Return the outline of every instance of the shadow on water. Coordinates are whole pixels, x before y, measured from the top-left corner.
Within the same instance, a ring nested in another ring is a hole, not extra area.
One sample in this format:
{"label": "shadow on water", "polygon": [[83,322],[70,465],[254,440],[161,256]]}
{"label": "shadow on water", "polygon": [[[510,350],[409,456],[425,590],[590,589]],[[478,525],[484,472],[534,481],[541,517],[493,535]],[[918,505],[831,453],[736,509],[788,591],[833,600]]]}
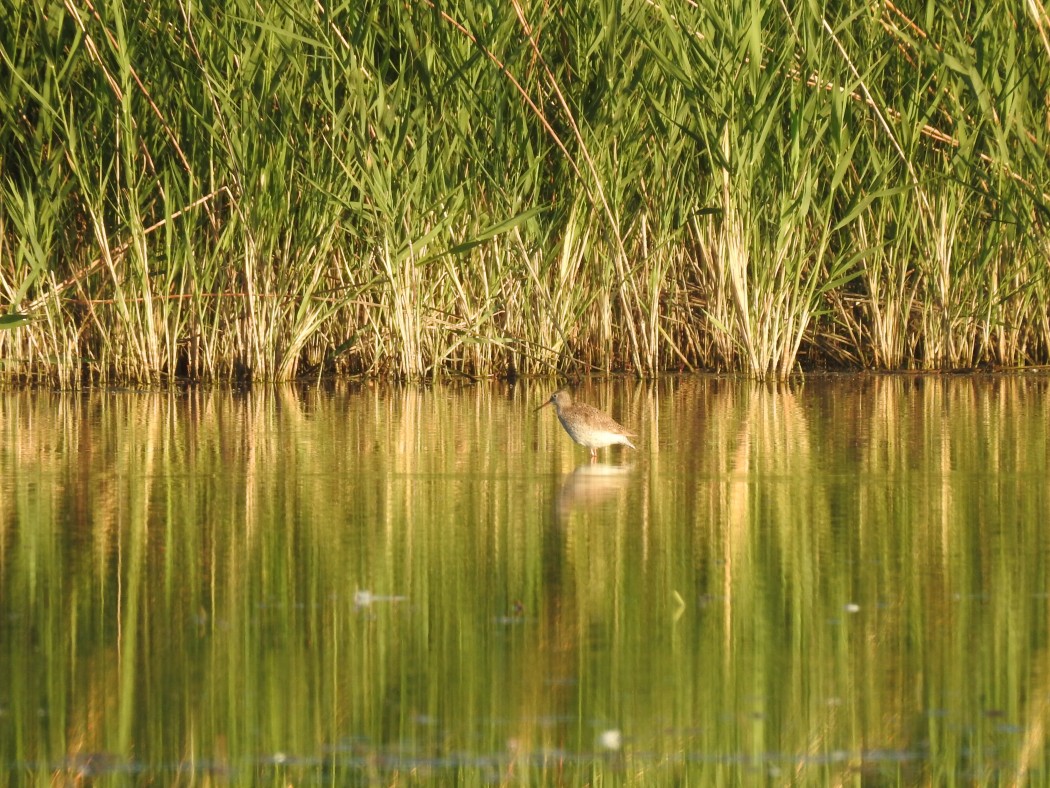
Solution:
{"label": "shadow on water", "polygon": [[616,449],[596,464],[535,406],[550,395],[550,383],[414,387],[333,384],[246,392],[0,392],[0,761],[12,779],[41,782],[513,782],[866,783],[1046,783],[1050,705],[1050,450],[1050,378],[1039,376],[832,376],[783,387],[704,376],[583,384],[578,394],[637,433],[638,453]]}

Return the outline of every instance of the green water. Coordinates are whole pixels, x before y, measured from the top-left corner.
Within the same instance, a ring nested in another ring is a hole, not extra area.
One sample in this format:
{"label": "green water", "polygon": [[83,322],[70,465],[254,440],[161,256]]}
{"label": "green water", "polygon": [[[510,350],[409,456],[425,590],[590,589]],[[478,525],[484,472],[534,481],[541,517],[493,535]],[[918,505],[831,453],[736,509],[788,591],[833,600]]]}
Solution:
{"label": "green water", "polygon": [[640,451],[604,450],[597,466],[566,437],[550,408],[534,413],[553,388],[546,382],[417,388],[365,385],[191,392],[0,393],[0,761],[9,780],[57,784],[491,784],[900,785],[1043,784],[1050,782],[1050,449],[1050,377],[869,377],[815,378],[781,387],[710,377],[580,384],[577,396],[607,410],[637,433]]}

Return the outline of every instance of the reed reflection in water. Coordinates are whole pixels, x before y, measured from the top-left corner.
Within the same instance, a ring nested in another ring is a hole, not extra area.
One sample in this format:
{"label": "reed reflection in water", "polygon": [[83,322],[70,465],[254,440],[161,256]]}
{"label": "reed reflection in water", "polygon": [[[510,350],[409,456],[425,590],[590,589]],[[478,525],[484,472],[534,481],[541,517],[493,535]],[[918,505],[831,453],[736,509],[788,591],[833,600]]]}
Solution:
{"label": "reed reflection in water", "polygon": [[637,432],[639,452],[611,454],[595,465],[534,407],[549,394],[550,382],[417,387],[350,385],[227,392],[0,392],[0,757],[9,775],[42,781],[372,781],[563,782],[626,781],[923,782],[1046,782],[1050,692],[1048,530],[1050,379],[1022,376],[828,377],[782,387],[706,376],[581,384],[581,395]]}

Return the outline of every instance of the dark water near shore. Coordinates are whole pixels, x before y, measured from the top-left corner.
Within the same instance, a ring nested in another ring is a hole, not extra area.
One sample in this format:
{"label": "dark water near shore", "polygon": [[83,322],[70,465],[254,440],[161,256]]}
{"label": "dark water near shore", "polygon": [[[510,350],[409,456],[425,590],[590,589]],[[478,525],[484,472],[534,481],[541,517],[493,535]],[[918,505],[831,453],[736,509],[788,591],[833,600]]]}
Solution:
{"label": "dark water near shore", "polygon": [[548,382],[417,388],[367,385],[190,392],[0,393],[0,762],[9,777],[43,782],[296,784],[705,782],[731,784],[1050,783],[1050,377],[1033,376],[830,377],[780,387],[708,376],[580,384],[576,395],[608,411],[638,434],[639,451],[604,450],[597,465],[565,436],[550,409],[534,413],[554,387]]}

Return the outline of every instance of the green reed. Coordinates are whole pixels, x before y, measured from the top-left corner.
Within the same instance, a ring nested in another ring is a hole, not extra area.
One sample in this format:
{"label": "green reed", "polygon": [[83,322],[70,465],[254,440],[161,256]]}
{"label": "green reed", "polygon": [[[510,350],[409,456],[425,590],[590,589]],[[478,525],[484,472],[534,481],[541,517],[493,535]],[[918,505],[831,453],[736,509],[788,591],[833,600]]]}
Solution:
{"label": "green reed", "polygon": [[729,4],[597,2],[569,12],[522,0],[499,7],[353,4],[328,11],[314,4],[135,7],[107,2],[14,4],[1,11],[0,26],[0,376],[77,385],[86,380],[283,379],[335,371],[418,379],[444,375],[717,368],[781,377],[801,365],[844,364],[890,369],[1044,364],[1049,358],[1046,211],[1050,189],[1044,95],[1050,82],[1050,20],[1040,6],[996,2],[905,9]]}

